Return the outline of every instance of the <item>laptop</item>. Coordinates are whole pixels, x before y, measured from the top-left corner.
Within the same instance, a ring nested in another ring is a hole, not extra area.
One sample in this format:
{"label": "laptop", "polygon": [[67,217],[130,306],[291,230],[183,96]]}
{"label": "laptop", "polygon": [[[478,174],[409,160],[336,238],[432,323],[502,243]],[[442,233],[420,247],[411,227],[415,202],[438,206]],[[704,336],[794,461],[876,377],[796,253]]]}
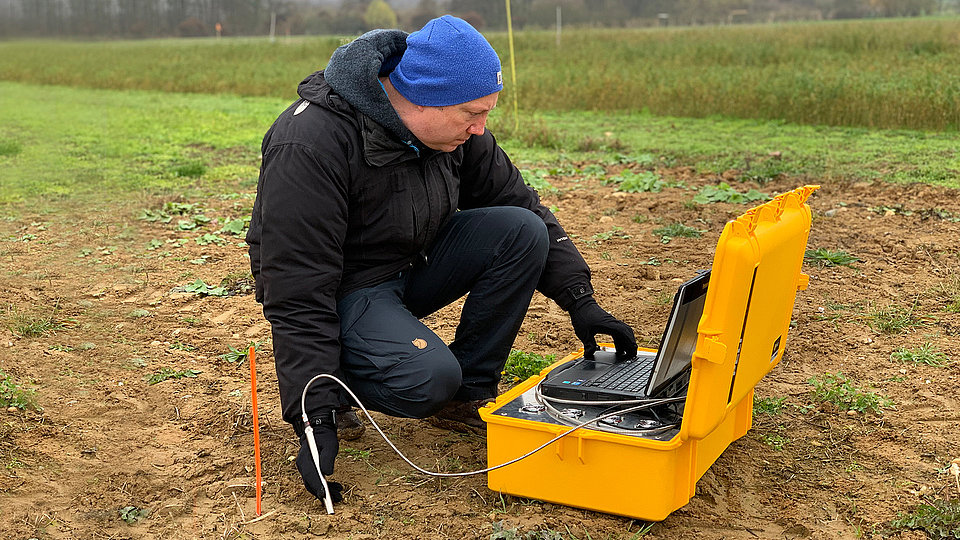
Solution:
{"label": "laptop", "polygon": [[675,295],[671,313],[664,330],[659,349],[656,353],[642,351],[634,358],[619,362],[615,362],[615,351],[605,350],[597,351],[592,359],[581,357],[550,371],[541,383],[540,390],[545,397],[583,401],[612,401],[677,396],[683,393],[688,383],[693,353],[697,343],[697,328],[703,312],[710,273],[708,269],[680,285]]}

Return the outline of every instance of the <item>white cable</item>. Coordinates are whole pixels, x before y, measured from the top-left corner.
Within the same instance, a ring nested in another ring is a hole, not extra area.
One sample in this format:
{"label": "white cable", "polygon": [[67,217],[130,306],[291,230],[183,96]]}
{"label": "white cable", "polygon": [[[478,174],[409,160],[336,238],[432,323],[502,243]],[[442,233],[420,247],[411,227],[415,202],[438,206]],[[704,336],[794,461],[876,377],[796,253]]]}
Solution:
{"label": "white cable", "polygon": [[[644,400],[646,403],[601,415],[579,424],[562,433],[523,455],[501,464],[480,470],[454,473],[441,473],[426,470],[416,465],[405,456],[384,433],[355,394],[340,380],[333,375],[321,374],[314,377],[307,382],[301,396],[301,406],[302,414],[306,419],[305,402],[307,390],[313,382],[321,378],[328,378],[340,385],[354,400],[374,427],[391,448],[409,465],[416,470],[426,475],[441,477],[461,477],[485,473],[502,468],[522,460],[547,447],[553,443],[590,424],[604,419],[613,416],[645,409],[660,405],[682,401],[685,397],[668,398],[657,400]],[[322,480],[323,476],[319,469],[319,461],[315,459],[316,466]]]}

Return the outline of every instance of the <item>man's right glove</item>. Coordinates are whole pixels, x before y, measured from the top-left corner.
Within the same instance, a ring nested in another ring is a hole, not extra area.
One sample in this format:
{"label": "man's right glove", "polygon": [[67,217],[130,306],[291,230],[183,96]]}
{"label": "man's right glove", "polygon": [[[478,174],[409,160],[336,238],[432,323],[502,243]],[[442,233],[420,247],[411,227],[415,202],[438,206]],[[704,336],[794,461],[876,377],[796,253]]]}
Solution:
{"label": "man's right glove", "polygon": [[626,324],[616,318],[600,307],[592,296],[586,296],[577,300],[570,309],[571,322],[577,336],[584,345],[584,357],[589,359],[593,357],[598,348],[595,336],[599,334],[607,334],[612,337],[615,345],[617,361],[624,360],[636,356],[638,348],[633,330]]}
{"label": "man's right glove", "polygon": [[[325,476],[332,475],[334,468],[334,462],[339,450],[339,444],[335,427],[323,424],[314,427],[314,435],[318,451],[321,470]],[[320,500],[324,500],[325,492],[312,457],[305,433],[300,439],[301,446],[296,460],[296,464],[307,490]],[[328,481],[332,499],[335,503],[343,500],[342,493],[342,485],[336,482]]]}

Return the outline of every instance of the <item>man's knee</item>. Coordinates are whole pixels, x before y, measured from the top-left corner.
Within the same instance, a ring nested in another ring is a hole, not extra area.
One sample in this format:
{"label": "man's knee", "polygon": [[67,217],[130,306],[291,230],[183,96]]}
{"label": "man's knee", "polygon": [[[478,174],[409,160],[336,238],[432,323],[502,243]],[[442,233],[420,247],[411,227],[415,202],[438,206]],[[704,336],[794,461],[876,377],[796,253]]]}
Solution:
{"label": "man's knee", "polygon": [[384,411],[395,415],[416,418],[425,418],[434,414],[452,399],[461,386],[462,378],[461,368],[455,357],[447,348],[427,352],[419,361],[410,363],[406,366],[398,366],[385,376],[383,382],[382,394],[388,403],[383,404],[392,410]]}
{"label": "man's knee", "polygon": [[525,251],[532,257],[541,259],[545,262],[549,248],[549,237],[546,225],[540,217],[528,209],[516,207],[504,207],[503,211],[507,213],[508,218],[506,221],[512,229],[514,243],[516,247]]}

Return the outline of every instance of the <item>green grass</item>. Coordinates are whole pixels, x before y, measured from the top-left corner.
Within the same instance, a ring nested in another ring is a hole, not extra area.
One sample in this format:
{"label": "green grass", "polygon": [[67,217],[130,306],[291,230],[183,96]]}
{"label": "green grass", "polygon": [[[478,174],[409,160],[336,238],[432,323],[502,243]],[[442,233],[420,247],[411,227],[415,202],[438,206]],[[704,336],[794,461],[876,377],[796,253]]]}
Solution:
{"label": "green grass", "polygon": [[109,201],[116,194],[142,190],[182,192],[195,186],[201,158],[205,164],[202,179],[207,187],[219,182],[256,181],[260,139],[275,117],[286,105],[285,100],[240,98],[223,96],[169,94],[154,92],[99,91],[64,87],[39,87],[0,81],[0,139],[15,139],[22,149],[15,155],[0,155],[0,204],[28,200],[41,196],[50,199],[84,196]]}
{"label": "green grass", "polygon": [[[515,36],[516,84],[508,77],[500,107],[511,108],[515,91],[523,111],[569,111],[648,112],[659,115],[704,118],[712,116],[778,120],[806,124],[942,130],[960,127],[956,69],[960,56],[956,43],[960,22],[956,17],[634,29],[565,29],[561,46],[557,48],[553,31],[518,31]],[[341,41],[340,36],[286,38],[271,44],[266,38],[200,39],[90,42],[26,41],[0,42],[0,79],[36,84],[277,97],[292,100],[298,80],[323,66]],[[600,133],[581,139],[583,149],[617,146],[615,140]],[[486,34],[503,59],[508,59],[508,37],[503,31]],[[756,169],[757,176],[768,177],[777,171]]]}
{"label": "green grass", "polygon": [[877,308],[870,314],[868,324],[876,332],[882,334],[897,334],[906,332],[913,328],[925,326],[929,324],[929,320],[925,317],[919,316],[915,313],[916,304],[906,307],[896,304],[891,305]]}
{"label": "green grass", "polygon": [[827,373],[821,378],[817,377],[811,378],[808,382],[814,386],[813,397],[815,401],[832,403],[842,410],[851,410],[861,412],[871,412],[879,415],[884,408],[893,407],[893,401],[885,396],[858,388],[842,373]]}
{"label": "green grass", "polygon": [[8,326],[13,332],[22,337],[38,337],[54,333],[63,328],[63,322],[56,318],[57,306],[50,313],[42,314],[22,313],[14,311],[9,317]]}
{"label": "green grass", "polygon": [[914,349],[902,347],[891,353],[891,359],[904,363],[923,364],[935,367],[945,367],[953,362],[935,345],[929,342],[926,342],[919,347]]}
{"label": "green grass", "polygon": [[[15,139],[22,149],[15,155],[0,155],[0,205],[37,200],[75,199],[108,202],[131,192],[187,195],[192,191],[208,192],[220,183],[254,184],[259,166],[259,145],[264,132],[289,101],[280,99],[44,87],[0,81],[0,139]],[[520,168],[544,171],[528,179],[540,189],[551,190],[543,164],[567,166],[583,161],[610,166],[640,161],[646,166],[690,165],[703,173],[738,171],[747,180],[761,157],[772,151],[783,151],[778,163],[800,177],[816,177],[818,182],[832,179],[913,181],[960,187],[955,134],[800,126],[767,121],[659,117],[637,113],[565,112],[522,116],[521,129],[542,119],[558,140],[556,147],[528,146],[521,136],[513,137],[509,114],[497,109],[490,126]],[[617,150],[577,151],[578,140],[605,137],[607,132],[620,143]],[[175,167],[202,161],[207,168],[201,177],[177,176]],[[158,220],[173,216],[174,212],[153,209]]]}
{"label": "green grass", "polygon": [[826,248],[820,248],[813,250],[806,250],[804,258],[817,264],[821,267],[844,266],[853,267],[853,263],[859,261],[858,258],[841,250],[837,251],[833,251]]}

